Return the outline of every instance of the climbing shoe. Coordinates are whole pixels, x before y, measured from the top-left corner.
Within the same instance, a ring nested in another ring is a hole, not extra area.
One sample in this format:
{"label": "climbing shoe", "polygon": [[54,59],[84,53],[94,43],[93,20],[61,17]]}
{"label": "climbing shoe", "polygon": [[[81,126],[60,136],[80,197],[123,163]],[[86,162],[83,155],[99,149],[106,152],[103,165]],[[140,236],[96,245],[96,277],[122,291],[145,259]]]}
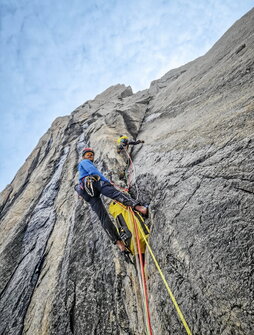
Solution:
{"label": "climbing shoe", "polygon": [[136,210],[140,213],[145,217],[148,217],[148,206],[144,206],[137,205],[135,206],[135,210]]}
{"label": "climbing shoe", "polygon": [[130,263],[133,264],[133,263],[130,257],[130,252],[127,250],[123,250],[122,252],[121,250],[121,254],[126,262],[130,264]]}

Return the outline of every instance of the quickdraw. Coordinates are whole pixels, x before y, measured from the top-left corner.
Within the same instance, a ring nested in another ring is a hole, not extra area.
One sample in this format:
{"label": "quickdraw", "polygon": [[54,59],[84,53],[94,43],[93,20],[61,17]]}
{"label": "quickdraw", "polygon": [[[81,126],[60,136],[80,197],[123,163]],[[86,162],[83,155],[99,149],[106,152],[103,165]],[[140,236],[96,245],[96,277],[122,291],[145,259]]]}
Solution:
{"label": "quickdraw", "polygon": [[96,175],[92,176],[92,175],[88,176],[87,176],[82,179],[82,183],[86,192],[92,197],[94,197],[94,193],[93,182],[99,181],[100,180],[100,176]]}

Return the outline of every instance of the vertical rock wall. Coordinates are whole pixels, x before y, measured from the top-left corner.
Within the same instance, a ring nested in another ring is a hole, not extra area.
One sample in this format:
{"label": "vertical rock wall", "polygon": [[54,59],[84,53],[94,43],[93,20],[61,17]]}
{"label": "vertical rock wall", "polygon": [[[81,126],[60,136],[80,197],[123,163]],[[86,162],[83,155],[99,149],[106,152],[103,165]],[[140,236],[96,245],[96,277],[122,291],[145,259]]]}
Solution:
{"label": "vertical rock wall", "polygon": [[[254,11],[252,10],[234,25],[214,46],[207,54],[190,63],[169,72],[160,79],[153,82],[148,90],[133,94],[130,87],[116,85],[79,107],[69,116],[56,119],[19,171],[11,184],[1,193],[0,258],[0,335],[37,334],[89,334],[142,335],[146,333],[137,273],[134,266],[125,262],[111,243],[91,209],[77,197],[73,188],[77,180],[77,166],[82,148],[89,145],[96,150],[95,164],[118,185],[125,186],[118,174],[125,168],[126,161],[115,152],[116,139],[121,134],[145,140],[145,145],[136,146],[132,152],[135,169],[135,186],[131,190],[133,195],[150,204],[151,213],[150,217],[151,231],[149,242],[193,334],[253,334],[253,324],[253,180],[253,123]],[[147,251],[146,263],[153,330],[154,334],[185,334],[184,330],[151,257]]]}

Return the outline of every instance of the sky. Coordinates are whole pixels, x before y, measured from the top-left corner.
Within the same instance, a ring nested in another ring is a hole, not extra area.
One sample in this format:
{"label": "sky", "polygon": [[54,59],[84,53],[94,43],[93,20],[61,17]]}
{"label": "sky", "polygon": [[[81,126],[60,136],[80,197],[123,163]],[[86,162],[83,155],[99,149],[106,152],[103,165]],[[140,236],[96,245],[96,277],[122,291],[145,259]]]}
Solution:
{"label": "sky", "polygon": [[10,182],[56,117],[68,115],[77,107],[86,101],[92,99],[111,85],[120,84],[130,85],[134,92],[149,88],[151,81],[159,78],[171,69],[176,68],[206,53],[234,22],[254,7],[254,0],[103,0],[0,0],[0,150],[1,154],[0,165],[0,192]]}

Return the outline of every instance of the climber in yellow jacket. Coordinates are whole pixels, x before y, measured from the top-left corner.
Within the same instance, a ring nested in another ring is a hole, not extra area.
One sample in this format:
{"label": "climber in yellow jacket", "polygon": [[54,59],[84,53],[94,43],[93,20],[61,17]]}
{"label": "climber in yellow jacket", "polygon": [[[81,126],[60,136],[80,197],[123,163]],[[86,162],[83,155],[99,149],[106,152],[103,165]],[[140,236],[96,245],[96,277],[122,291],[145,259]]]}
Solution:
{"label": "climber in yellow jacket", "polygon": [[125,135],[120,135],[120,136],[117,141],[117,153],[121,153],[124,150],[128,150],[130,144],[131,145],[136,145],[145,142],[142,140],[136,140],[138,141],[129,140],[129,138]]}

